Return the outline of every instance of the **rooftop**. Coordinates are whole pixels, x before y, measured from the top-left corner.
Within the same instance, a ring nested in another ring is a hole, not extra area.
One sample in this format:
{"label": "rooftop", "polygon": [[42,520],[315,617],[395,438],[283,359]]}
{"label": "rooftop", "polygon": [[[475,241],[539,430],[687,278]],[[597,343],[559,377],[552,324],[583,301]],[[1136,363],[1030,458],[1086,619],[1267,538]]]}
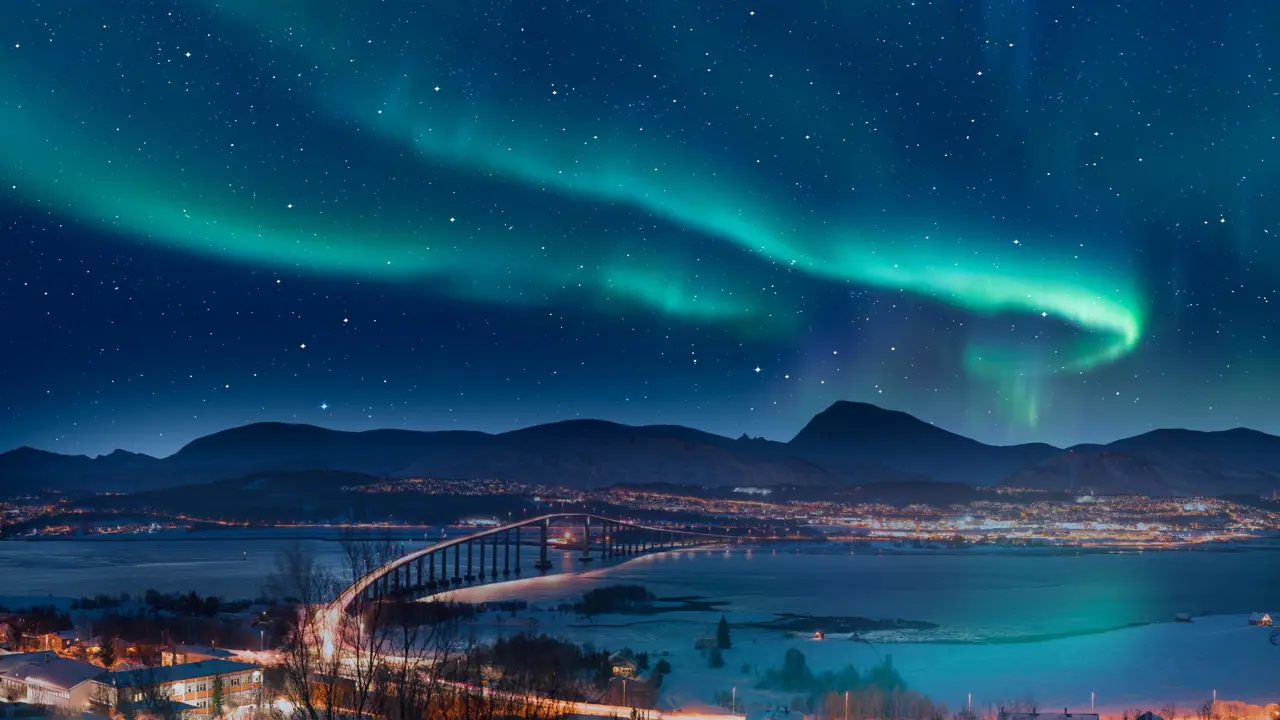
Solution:
{"label": "rooftop", "polygon": [[231,658],[235,656],[234,652],[225,649],[206,646],[195,645],[179,644],[174,647],[173,652],[180,654],[192,654],[205,655],[214,658]]}
{"label": "rooftop", "polygon": [[47,687],[62,690],[69,690],[102,674],[104,669],[90,663],[68,658],[63,658],[51,652],[31,652],[0,656],[0,676],[27,683],[33,683]]}
{"label": "rooftop", "polygon": [[199,662],[112,672],[103,676],[99,681],[107,685],[140,687],[158,684],[188,680],[203,677],[249,671],[258,669],[257,665],[220,659],[213,659]]}

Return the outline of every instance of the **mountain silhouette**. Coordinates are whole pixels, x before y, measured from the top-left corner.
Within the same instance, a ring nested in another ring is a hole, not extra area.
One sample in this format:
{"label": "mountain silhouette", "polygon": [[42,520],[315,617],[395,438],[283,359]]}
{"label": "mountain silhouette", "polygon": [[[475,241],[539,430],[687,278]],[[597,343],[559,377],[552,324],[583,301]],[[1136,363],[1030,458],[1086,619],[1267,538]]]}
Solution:
{"label": "mountain silhouette", "polygon": [[261,473],[344,472],[379,478],[416,477],[507,480],[535,484],[583,488],[658,483],[712,487],[755,485],[820,486],[912,482],[941,482],[980,486],[999,485],[1043,490],[1170,495],[1271,494],[1280,484],[1280,438],[1244,428],[1217,432],[1159,430],[1101,445],[1082,445],[1064,450],[1045,444],[990,446],[902,413],[863,403],[841,401],[816,414],[788,443],[748,437],[731,438],[676,425],[631,426],[600,420],[575,420],[543,424],[508,432],[379,430],[348,432],[301,424],[259,423],[232,428],[194,440],[169,457],[157,458],[118,450],[105,456],[63,455],[26,447],[0,454],[0,496],[47,490],[137,492],[247,477]]}
{"label": "mountain silhouette", "polygon": [[1060,453],[1061,449],[1045,444],[1029,444],[1009,446],[988,445],[927,423],[907,413],[885,409],[866,403],[839,401],[817,415],[787,444],[794,452],[822,465],[835,468],[857,459],[875,462],[903,473],[919,475],[942,481],[978,485],[990,485],[1019,470]]}

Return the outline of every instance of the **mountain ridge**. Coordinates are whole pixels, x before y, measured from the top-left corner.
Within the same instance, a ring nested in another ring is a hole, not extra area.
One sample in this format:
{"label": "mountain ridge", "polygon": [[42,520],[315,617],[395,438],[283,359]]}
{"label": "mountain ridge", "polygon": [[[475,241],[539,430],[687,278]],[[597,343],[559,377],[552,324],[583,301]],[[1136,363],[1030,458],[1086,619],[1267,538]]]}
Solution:
{"label": "mountain ridge", "polygon": [[587,488],[624,483],[663,483],[701,485],[838,485],[924,481],[1062,491],[1132,492],[1173,495],[1239,493],[1262,494],[1280,486],[1280,437],[1247,428],[1212,431],[1160,429],[1106,443],[1059,448],[1048,444],[989,445],[897,411],[866,403],[838,401],[812,417],[789,441],[723,436],[679,425],[627,425],[604,420],[572,419],[496,433],[464,430],[425,431],[392,429],[345,431],[307,424],[268,422],[233,427],[196,438],[163,459],[118,449],[100,456],[66,455],[25,446],[0,454],[0,495],[44,490],[145,491],[271,472],[327,471],[360,473],[377,477],[497,478],[527,483]]}

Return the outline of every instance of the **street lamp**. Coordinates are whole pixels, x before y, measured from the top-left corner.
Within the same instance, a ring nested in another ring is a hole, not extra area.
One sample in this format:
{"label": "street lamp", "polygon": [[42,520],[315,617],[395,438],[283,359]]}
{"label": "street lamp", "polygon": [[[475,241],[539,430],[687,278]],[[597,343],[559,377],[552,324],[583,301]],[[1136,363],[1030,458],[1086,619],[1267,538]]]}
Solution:
{"label": "street lamp", "polygon": [[849,712],[848,708],[849,698],[849,692],[847,689],[844,694],[844,716],[845,720],[849,720]]}
{"label": "street lamp", "polygon": [[736,714],[736,685],[731,690],[731,714]]}
{"label": "street lamp", "polygon": [[265,629],[260,629],[260,651],[265,651]]}

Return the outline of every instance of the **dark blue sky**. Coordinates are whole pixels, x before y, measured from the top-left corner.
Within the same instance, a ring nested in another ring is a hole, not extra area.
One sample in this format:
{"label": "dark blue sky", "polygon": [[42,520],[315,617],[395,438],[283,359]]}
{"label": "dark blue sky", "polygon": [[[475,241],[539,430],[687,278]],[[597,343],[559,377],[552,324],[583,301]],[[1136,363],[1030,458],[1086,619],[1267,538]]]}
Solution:
{"label": "dark blue sky", "polygon": [[0,32],[0,313],[5,325],[0,371],[0,449],[21,445],[94,454],[118,447],[165,455],[195,436],[250,421],[283,420],[354,429],[386,427],[504,429],[578,416],[788,438],[813,414],[838,398],[877,402],[992,443],[1101,441],[1162,426],[1280,430],[1277,297],[1280,88],[1265,39],[1280,35],[1280,8],[1205,2],[1048,5],[1017,0],[836,3],[559,2],[541,6],[445,1],[429,5],[205,1],[19,6]]}

